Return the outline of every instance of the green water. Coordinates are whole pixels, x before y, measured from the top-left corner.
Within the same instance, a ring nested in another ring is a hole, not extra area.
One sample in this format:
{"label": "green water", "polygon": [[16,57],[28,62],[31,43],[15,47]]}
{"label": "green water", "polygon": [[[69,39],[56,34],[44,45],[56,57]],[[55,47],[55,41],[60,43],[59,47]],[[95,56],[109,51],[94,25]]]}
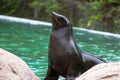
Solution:
{"label": "green water", "polygon": [[[0,47],[4,49],[13,53],[23,59],[30,67],[41,80],[45,77],[47,70],[47,64],[48,46],[49,38],[51,30],[51,28],[50,26],[46,26],[36,25],[26,24],[14,22],[4,21],[0,20]],[[74,29],[74,37],[77,44],[81,49],[91,53],[92,54],[100,57],[109,62],[116,62],[120,61],[120,37],[111,36],[105,35],[100,34],[92,33],[91,32],[77,29]]]}

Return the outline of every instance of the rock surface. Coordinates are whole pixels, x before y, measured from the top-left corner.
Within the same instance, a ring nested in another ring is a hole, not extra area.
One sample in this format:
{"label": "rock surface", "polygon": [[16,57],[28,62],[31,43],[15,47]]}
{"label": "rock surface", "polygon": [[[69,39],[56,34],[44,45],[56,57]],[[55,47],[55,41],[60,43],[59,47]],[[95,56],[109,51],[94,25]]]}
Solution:
{"label": "rock surface", "polygon": [[39,80],[39,79],[31,70],[24,61],[19,58],[13,54],[4,50],[0,48],[0,80]]}
{"label": "rock surface", "polygon": [[120,62],[116,63],[107,63],[99,64],[95,66],[86,72],[84,73],[75,80],[120,80]]}

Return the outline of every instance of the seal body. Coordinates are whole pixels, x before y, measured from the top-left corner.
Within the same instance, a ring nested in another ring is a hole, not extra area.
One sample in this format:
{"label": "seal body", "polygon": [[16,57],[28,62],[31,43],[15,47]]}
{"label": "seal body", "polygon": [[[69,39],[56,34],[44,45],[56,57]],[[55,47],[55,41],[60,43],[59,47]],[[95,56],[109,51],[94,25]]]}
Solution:
{"label": "seal body", "polygon": [[72,27],[70,22],[65,16],[58,14],[54,12],[51,13],[52,23],[52,32],[50,37],[48,58],[49,62],[48,60],[48,71],[46,76],[44,80],[58,80],[59,75],[60,75],[66,78],[66,80],[73,80],[78,76],[85,72],[85,71],[89,69],[95,65],[97,64],[104,63],[105,61],[99,58],[89,54],[89,53],[82,51],[79,49],[78,48],[76,44],[72,35]]}

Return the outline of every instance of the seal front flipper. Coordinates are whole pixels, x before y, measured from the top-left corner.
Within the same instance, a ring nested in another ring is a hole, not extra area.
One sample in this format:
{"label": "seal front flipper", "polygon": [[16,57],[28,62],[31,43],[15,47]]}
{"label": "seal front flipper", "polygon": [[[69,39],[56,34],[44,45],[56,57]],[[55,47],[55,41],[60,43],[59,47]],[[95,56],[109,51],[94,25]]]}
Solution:
{"label": "seal front flipper", "polygon": [[46,76],[44,80],[58,80],[59,75],[49,64],[48,67],[48,71]]}
{"label": "seal front flipper", "polygon": [[[67,71],[66,80],[75,80],[76,77],[80,75],[85,71],[84,67],[84,63],[79,60],[81,59],[77,58],[74,58],[69,65]],[[73,65],[74,65],[74,66],[73,67]]]}

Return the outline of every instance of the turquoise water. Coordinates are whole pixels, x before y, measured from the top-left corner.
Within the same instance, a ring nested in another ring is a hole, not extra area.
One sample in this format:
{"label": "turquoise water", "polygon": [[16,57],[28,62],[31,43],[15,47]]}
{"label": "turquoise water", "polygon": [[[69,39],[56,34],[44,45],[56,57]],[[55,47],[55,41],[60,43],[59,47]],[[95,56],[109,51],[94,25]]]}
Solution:
{"label": "turquoise water", "polygon": [[[30,67],[41,80],[45,77],[47,70],[47,64],[48,46],[49,38],[51,30],[51,26],[33,25],[32,25],[28,23],[23,23],[13,22],[2,20],[0,20],[0,48],[2,48],[13,53],[23,59]],[[92,54],[100,57],[109,62],[116,62],[120,61],[120,36],[114,36],[106,34],[106,35],[92,31],[90,31],[79,29],[74,29],[74,37],[77,44],[81,49],[91,53]]]}

